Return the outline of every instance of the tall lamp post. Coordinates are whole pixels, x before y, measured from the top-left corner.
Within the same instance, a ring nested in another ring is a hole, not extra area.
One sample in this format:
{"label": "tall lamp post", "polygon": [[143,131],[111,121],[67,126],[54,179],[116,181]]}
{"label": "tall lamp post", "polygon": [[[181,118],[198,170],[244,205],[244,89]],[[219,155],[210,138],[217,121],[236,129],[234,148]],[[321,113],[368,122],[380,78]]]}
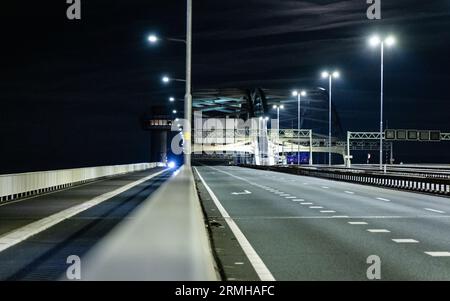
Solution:
{"label": "tall lamp post", "polygon": [[303,91],[293,91],[292,94],[294,97],[297,96],[298,106],[298,129],[298,136],[297,161],[297,165],[300,165],[300,139],[301,121],[301,99],[302,95],[304,98],[307,94],[306,91],[302,90]]}
{"label": "tall lamp post", "polygon": [[[278,133],[276,137],[277,137],[278,141],[277,142],[277,146],[279,145],[279,141],[278,136],[279,138],[280,122],[280,109],[284,109],[284,105],[273,105],[273,109],[276,109],[277,113],[277,129]],[[277,153],[279,156],[278,152],[277,150]],[[278,161],[277,164],[279,163]]]}
{"label": "tall lamp post", "polygon": [[184,144],[185,148],[184,159],[184,163],[189,169],[191,166],[191,138],[192,110],[192,95],[191,91],[192,61],[192,0],[187,0],[187,6],[186,39],[186,90],[184,108],[185,119],[188,123],[184,130]]}
{"label": "tall lamp post", "polygon": [[381,82],[380,87],[381,85],[380,100],[380,134],[379,165],[379,169],[382,170],[383,168],[383,121],[384,99],[384,69],[384,50],[385,46],[391,47],[395,45],[396,41],[393,36],[389,36],[383,39],[376,35],[373,35],[369,40],[370,46],[375,47],[380,47],[381,57]]}
{"label": "tall lamp post", "polygon": [[[173,42],[178,42],[185,43],[186,47],[186,80],[172,79],[168,77],[163,77],[163,82],[167,83],[172,80],[185,82],[185,90],[184,117],[186,124],[184,128],[184,163],[187,167],[191,167],[191,143],[192,105],[191,79],[192,55],[192,0],[186,0],[187,5],[186,14],[186,40],[181,39],[167,38],[165,40]],[[153,44],[159,42],[160,38],[153,34],[148,36],[148,41]]]}
{"label": "tall lamp post", "polygon": [[332,130],[332,78],[336,79],[340,77],[340,73],[337,71],[335,71],[331,73],[327,71],[323,71],[325,72],[322,72],[322,78],[326,79],[327,77],[329,81],[329,129],[328,146],[329,150],[328,155],[329,159],[328,160],[328,165],[331,166],[332,161],[331,163],[332,156],[331,158]]}

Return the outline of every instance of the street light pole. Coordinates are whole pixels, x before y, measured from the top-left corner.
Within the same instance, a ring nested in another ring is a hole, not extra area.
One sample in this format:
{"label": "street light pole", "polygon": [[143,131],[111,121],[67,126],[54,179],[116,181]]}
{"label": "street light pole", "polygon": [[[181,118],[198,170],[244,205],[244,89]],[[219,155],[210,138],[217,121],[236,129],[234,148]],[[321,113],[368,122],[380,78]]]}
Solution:
{"label": "street light pole", "polygon": [[297,164],[299,167],[300,163],[300,134],[301,120],[300,122],[301,114],[301,92],[299,92],[297,93],[298,101],[298,136],[298,140],[297,157]]}
{"label": "street light pole", "polygon": [[191,166],[191,141],[192,107],[191,78],[192,74],[191,72],[192,62],[192,0],[187,0],[187,16],[186,39],[186,90],[184,108],[185,119],[187,123],[186,127],[184,127],[184,146],[185,150],[184,157],[184,163],[189,169]]}
{"label": "street light pole", "polygon": [[329,78],[329,140],[328,138],[329,143],[328,148],[329,148],[328,157],[328,165],[331,166],[331,145],[332,137],[331,139],[332,131],[332,76],[330,73]]}
{"label": "street light pole", "polygon": [[306,91],[302,90],[304,91],[293,91],[293,96],[297,96],[298,106],[298,117],[297,119],[298,123],[297,130],[298,128],[298,133],[297,144],[298,142],[297,151],[297,161],[298,159],[297,165],[300,165],[300,140],[301,122],[301,96],[306,96]]}
{"label": "street light pole", "polygon": [[332,155],[331,157],[332,137],[332,78],[339,78],[340,75],[338,71],[335,71],[331,73],[326,71],[322,72],[322,78],[327,78],[329,81],[329,125],[328,146],[328,150],[329,148],[328,157],[328,165],[331,166],[332,161],[331,163]]}
{"label": "street light pole", "polygon": [[380,46],[381,58],[381,68],[380,101],[380,140],[379,157],[380,155],[379,164],[379,169],[382,170],[383,168],[383,122],[384,100],[384,54],[385,46],[391,47],[395,45],[396,41],[395,37],[391,36],[386,37],[383,39],[376,35],[370,38],[369,42],[371,46],[375,47]]}
{"label": "street light pole", "polygon": [[380,42],[381,48],[381,83],[380,104],[380,144],[379,157],[380,155],[379,162],[379,169],[382,170],[383,166],[383,117],[384,97],[383,93],[384,89],[384,41]]}

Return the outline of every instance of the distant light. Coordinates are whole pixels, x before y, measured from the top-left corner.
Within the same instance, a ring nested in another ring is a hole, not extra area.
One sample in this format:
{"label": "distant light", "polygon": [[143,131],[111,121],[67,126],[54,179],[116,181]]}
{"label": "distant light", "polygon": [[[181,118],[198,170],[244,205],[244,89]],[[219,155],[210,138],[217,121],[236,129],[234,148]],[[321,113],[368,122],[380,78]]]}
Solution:
{"label": "distant light", "polygon": [[323,78],[328,78],[330,76],[329,72],[325,71],[324,72],[323,71],[321,75],[322,77]]}
{"label": "distant light", "polygon": [[269,120],[269,117],[267,117],[263,118],[267,121]]}
{"label": "distant light", "polygon": [[158,38],[156,35],[151,35],[148,37],[148,41],[151,43],[155,43],[158,42],[159,39]]}
{"label": "distant light", "polygon": [[176,117],[175,122],[178,122],[179,120],[179,118],[177,118]]}
{"label": "distant light", "polygon": [[284,105],[282,105],[281,104],[280,109],[284,109]]}
{"label": "distant light", "polygon": [[334,71],[336,72],[333,72],[333,77],[335,78],[339,78],[340,77],[340,73],[338,71]]}
{"label": "distant light", "polygon": [[277,105],[273,105],[273,109],[277,109]]}
{"label": "distant light", "polygon": [[300,95],[302,96],[306,96],[307,95],[306,91],[301,91]]}
{"label": "distant light", "polygon": [[174,161],[170,161],[169,163],[168,161],[168,166],[171,170],[172,169],[176,167],[176,163]]}
{"label": "distant light", "polygon": [[295,96],[293,97],[298,96],[298,91],[296,90],[292,92],[292,96]]}
{"label": "distant light", "polygon": [[173,110],[172,113],[175,114],[177,113],[177,110]]}
{"label": "distant light", "polygon": [[381,42],[381,40],[379,36],[377,35],[372,36],[369,40],[369,42],[370,46],[374,47],[379,45]]}
{"label": "distant light", "polygon": [[396,44],[396,40],[395,37],[391,36],[388,36],[385,41],[386,45],[390,47],[391,46],[392,46]]}
{"label": "distant light", "polygon": [[169,83],[170,82],[170,78],[166,76],[165,75],[162,79],[163,82],[165,83]]}
{"label": "distant light", "polygon": [[175,100],[175,98],[174,97],[170,97],[169,100],[170,102],[174,102]]}
{"label": "distant light", "polygon": [[263,117],[259,117],[259,120],[263,120]]}

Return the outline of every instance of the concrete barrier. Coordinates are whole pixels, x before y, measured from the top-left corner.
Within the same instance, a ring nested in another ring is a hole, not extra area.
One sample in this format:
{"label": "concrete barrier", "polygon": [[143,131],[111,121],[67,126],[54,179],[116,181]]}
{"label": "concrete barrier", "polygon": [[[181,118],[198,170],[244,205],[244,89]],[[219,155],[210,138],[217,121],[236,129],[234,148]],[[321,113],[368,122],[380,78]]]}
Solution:
{"label": "concrete barrier", "polygon": [[138,163],[136,164],[106,166],[82,168],[58,170],[13,174],[0,175],[0,202],[10,201],[21,198],[62,189],[96,180],[103,178],[144,170],[165,165],[161,163]]}
{"label": "concrete barrier", "polygon": [[82,259],[82,280],[93,281],[193,281],[204,281],[219,280],[199,199],[197,193],[191,169],[183,167],[178,171],[137,209],[132,218],[126,220],[99,242],[97,246]]}

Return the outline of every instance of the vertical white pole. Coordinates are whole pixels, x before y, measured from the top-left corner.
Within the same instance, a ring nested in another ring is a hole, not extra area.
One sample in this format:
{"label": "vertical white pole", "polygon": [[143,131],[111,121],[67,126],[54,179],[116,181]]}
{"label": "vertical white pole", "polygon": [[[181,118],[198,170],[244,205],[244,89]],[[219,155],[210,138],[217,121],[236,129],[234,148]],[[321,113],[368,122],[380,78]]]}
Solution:
{"label": "vertical white pole", "polygon": [[192,62],[192,0],[187,0],[187,8],[186,49],[186,89],[184,109],[184,117],[187,123],[184,132],[184,141],[185,151],[184,158],[186,167],[190,168],[191,164],[191,141],[192,107],[191,78],[192,74],[191,72]]}
{"label": "vertical white pole", "polygon": [[300,121],[301,115],[301,93],[299,90],[298,95],[298,150],[297,148],[298,154],[297,158],[298,160],[298,164],[296,165],[300,165],[300,137],[301,119]]}
{"label": "vertical white pole", "polygon": [[329,166],[331,166],[331,144],[332,138],[331,140],[332,130],[332,89],[332,76],[330,73],[329,78],[329,140],[329,158],[328,163],[329,161]]}
{"label": "vertical white pole", "polygon": [[380,170],[382,170],[383,160],[383,101],[384,71],[384,41],[382,41],[381,44],[381,87],[380,108],[380,151],[379,149],[380,155],[380,161],[379,165]]}

